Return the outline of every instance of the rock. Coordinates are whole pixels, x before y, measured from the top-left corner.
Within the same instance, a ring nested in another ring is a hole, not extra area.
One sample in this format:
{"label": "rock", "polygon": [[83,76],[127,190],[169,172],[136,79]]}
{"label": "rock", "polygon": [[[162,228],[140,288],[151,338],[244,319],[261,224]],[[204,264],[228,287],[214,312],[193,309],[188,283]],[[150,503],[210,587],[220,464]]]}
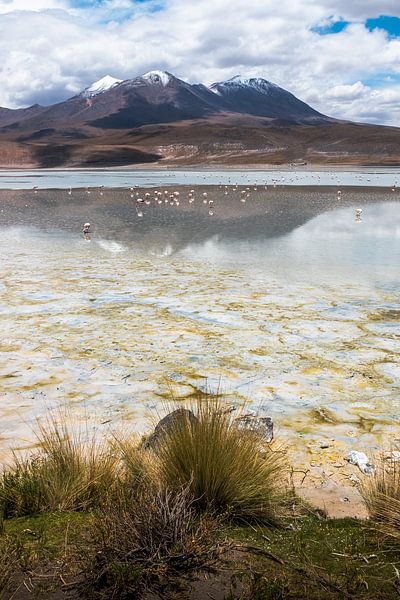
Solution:
{"label": "rock", "polygon": [[353,473],[349,475],[348,478],[352,483],[356,485],[360,483],[360,479]]}
{"label": "rock", "polygon": [[251,431],[257,433],[261,437],[264,442],[270,443],[273,439],[273,421],[271,417],[258,417],[257,415],[247,414],[234,419],[239,429],[243,429]]}
{"label": "rock", "polygon": [[361,472],[368,475],[372,474],[374,469],[373,465],[369,461],[367,455],[364,453],[353,450],[349,452],[349,453],[346,459],[349,463],[358,466]]}
{"label": "rock", "polygon": [[323,442],[320,444],[320,448],[323,449],[328,449],[330,446],[330,444],[326,442]]}
{"label": "rock", "polygon": [[155,450],[161,441],[164,435],[169,433],[181,422],[185,422],[193,426],[198,420],[192,411],[182,408],[180,408],[167,415],[162,419],[159,422],[156,426],[153,433],[148,436],[144,441],[141,448]]}

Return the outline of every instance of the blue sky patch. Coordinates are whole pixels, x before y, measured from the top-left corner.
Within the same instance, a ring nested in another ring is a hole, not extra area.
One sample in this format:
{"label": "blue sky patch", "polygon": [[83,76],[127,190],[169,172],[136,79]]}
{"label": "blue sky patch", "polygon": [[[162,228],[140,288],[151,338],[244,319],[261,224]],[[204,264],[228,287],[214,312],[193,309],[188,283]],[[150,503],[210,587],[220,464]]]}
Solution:
{"label": "blue sky patch", "polygon": [[127,20],[137,13],[141,13],[145,12],[149,13],[158,12],[164,8],[164,0],[130,0],[129,6],[121,8],[113,8],[107,0],[69,0],[70,6],[76,9],[81,9],[90,11],[94,20],[96,20],[96,16],[98,16],[98,22],[102,24],[106,24],[112,21],[122,22]]}
{"label": "blue sky patch", "polygon": [[104,0],[70,0],[70,3],[71,7],[76,8],[83,8],[88,9],[93,8],[97,8],[103,5],[104,5]]}
{"label": "blue sky patch", "polygon": [[400,18],[394,16],[380,15],[379,17],[367,19],[365,22],[365,27],[371,31],[378,29],[382,29],[387,32],[388,36],[393,38],[400,37]]}
{"label": "blue sky patch", "polygon": [[372,88],[382,88],[387,87],[393,85],[400,85],[400,74],[387,72],[383,72],[378,74],[372,75],[366,78],[362,79],[363,84]]}
{"label": "blue sky patch", "polygon": [[[400,18],[398,17],[387,15],[380,15],[380,16],[368,19],[364,22],[364,26],[370,31],[378,29],[384,30],[390,39],[400,37]],[[351,22],[343,19],[336,19],[330,17],[320,25],[313,26],[310,30],[321,35],[326,35],[341,33]]]}
{"label": "blue sky patch", "polygon": [[[95,9],[100,7],[107,8],[108,0],[69,0],[70,6],[74,8]],[[132,11],[138,5],[143,5],[147,4],[151,5],[154,4],[153,0],[130,0],[129,5],[130,3]]]}
{"label": "blue sky patch", "polygon": [[350,22],[342,19],[336,21],[331,18],[329,18],[327,22],[323,25],[315,26],[311,28],[312,31],[321,35],[326,35],[339,33],[345,29]]}

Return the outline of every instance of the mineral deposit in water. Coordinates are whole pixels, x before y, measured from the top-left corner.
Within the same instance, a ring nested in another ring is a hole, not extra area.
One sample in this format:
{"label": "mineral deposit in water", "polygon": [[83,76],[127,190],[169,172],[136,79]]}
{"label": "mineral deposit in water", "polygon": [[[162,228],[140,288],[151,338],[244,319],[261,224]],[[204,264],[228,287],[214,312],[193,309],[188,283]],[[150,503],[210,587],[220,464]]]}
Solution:
{"label": "mineral deposit in water", "polygon": [[[261,186],[189,187],[172,188],[180,193],[172,200],[170,188],[149,189],[148,203],[138,203],[136,193],[126,189],[85,191],[1,191],[0,196],[2,275],[0,285],[0,390],[0,448],[4,454],[11,445],[26,446],[33,440],[29,429],[35,417],[61,405],[98,426],[118,426],[122,421],[143,432],[146,417],[162,412],[171,396],[182,400],[213,391],[224,392],[226,402],[242,403],[273,417],[277,431],[288,440],[334,439],[356,447],[372,447],[399,435],[400,371],[400,206],[396,192],[361,189],[337,194],[337,190],[265,188]],[[90,240],[82,236],[82,224],[91,222]]]}

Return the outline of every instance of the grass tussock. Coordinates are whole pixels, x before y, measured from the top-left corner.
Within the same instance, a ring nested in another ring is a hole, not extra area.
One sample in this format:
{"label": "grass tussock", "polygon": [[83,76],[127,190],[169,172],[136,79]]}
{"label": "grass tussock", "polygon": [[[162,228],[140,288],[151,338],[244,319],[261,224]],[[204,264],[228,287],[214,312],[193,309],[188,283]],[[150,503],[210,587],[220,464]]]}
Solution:
{"label": "grass tussock", "polygon": [[99,442],[78,427],[69,427],[65,420],[49,420],[39,425],[36,433],[39,449],[34,455],[21,458],[14,454],[14,462],[1,474],[0,487],[0,504],[4,517],[27,515],[47,511],[88,510],[99,505],[113,490],[118,479],[116,456],[111,452],[107,444]]}
{"label": "grass tussock", "polygon": [[157,478],[157,470],[154,458],[151,453],[145,451],[141,446],[140,440],[135,436],[130,436],[126,437],[120,436],[116,436],[111,443],[111,447],[118,458],[120,465],[120,487],[129,495],[135,495],[140,492],[143,488],[153,485]]}
{"label": "grass tussock", "polygon": [[366,503],[372,520],[376,523],[377,527],[384,535],[393,540],[398,544],[400,543],[400,461],[387,457],[382,456],[378,462],[377,466],[373,474],[364,485],[362,489],[363,496]]}
{"label": "grass tussock", "polygon": [[99,514],[97,546],[92,563],[89,567],[85,591],[94,597],[107,598],[135,597],[146,589],[159,590],[163,588],[171,577],[188,574],[197,570],[211,567],[219,552],[219,544],[215,542],[215,522],[205,517],[199,518],[194,508],[189,488],[172,491],[159,485],[145,487],[137,497],[127,502],[125,496],[103,508]]}
{"label": "grass tussock", "polygon": [[0,600],[4,598],[9,584],[18,564],[18,558],[17,547],[11,538],[5,536],[0,539]]}
{"label": "grass tussock", "polygon": [[252,431],[240,429],[231,413],[227,413],[219,403],[208,400],[198,401],[194,409],[195,419],[176,419],[170,430],[166,431],[156,452],[161,476],[169,489],[179,489],[183,486],[188,486],[198,508],[224,514],[236,521],[252,521],[275,524],[282,514],[282,509],[288,499],[287,482],[288,470],[285,453],[262,443],[262,436]]}
{"label": "grass tussock", "polygon": [[[0,477],[0,501],[3,514],[6,520],[13,516],[61,514],[72,511],[93,516],[82,572],[88,573],[80,588],[83,594],[93,598],[139,597],[147,589],[163,594],[170,581],[177,581],[194,572],[211,569],[225,545],[217,531],[218,527],[228,521],[276,524],[283,515],[288,496],[286,483],[288,471],[284,453],[273,449],[264,439],[262,433],[240,427],[231,414],[224,411],[221,403],[208,399],[197,402],[193,411],[176,411],[159,423],[152,438],[154,445],[142,445],[136,437],[112,436],[103,442],[90,435],[83,428],[68,426],[68,419],[51,420],[39,425],[37,431],[38,450],[32,455],[20,458],[16,455],[12,464]],[[37,532],[28,530],[28,534],[38,539]]]}

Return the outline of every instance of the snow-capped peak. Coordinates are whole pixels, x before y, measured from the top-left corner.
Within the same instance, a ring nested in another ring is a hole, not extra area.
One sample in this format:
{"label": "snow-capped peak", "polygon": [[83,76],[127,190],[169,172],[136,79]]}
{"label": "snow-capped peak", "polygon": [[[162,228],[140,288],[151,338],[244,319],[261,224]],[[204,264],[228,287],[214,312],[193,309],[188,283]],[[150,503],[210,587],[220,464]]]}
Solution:
{"label": "snow-capped peak", "polygon": [[255,89],[260,92],[265,93],[274,88],[278,88],[278,86],[262,78],[250,78],[237,75],[228,80],[212,84],[209,89],[215,93],[221,96],[221,90],[225,90],[241,88],[251,88]]}
{"label": "snow-capped peak", "polygon": [[143,75],[141,78],[152,84],[160,84],[165,87],[170,81],[171,80],[171,76],[168,72],[157,70],[153,70]]}
{"label": "snow-capped peak", "polygon": [[95,82],[85,89],[83,93],[84,97],[91,97],[111,89],[123,81],[107,75],[106,76]]}

